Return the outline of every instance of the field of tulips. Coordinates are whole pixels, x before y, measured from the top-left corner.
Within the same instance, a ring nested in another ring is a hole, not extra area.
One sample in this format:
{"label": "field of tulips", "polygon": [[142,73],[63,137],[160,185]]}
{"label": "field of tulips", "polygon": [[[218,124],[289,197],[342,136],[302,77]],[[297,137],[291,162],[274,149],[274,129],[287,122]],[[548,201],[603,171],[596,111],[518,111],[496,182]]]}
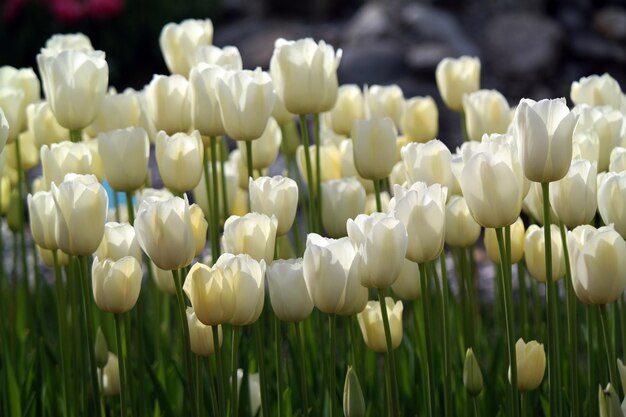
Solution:
{"label": "field of tulips", "polygon": [[[513,108],[499,91],[480,89],[480,60],[469,57],[443,59],[434,74],[445,108],[438,109],[433,97],[405,98],[399,86],[338,85],[337,72],[342,53],[323,41],[277,39],[268,70],[244,70],[238,49],[212,46],[213,26],[209,19],[166,24],[158,41],[171,75],[156,75],[142,91],[109,89],[106,57],[82,34],[54,35],[37,56],[38,70],[0,67],[0,208],[1,214],[0,255],[0,416],[204,416],[229,417],[574,416],[626,417],[626,299],[626,96],[610,74],[588,76],[572,83],[570,99],[522,100]],[[456,112],[465,138],[462,147],[452,151],[437,138],[439,111]]]}

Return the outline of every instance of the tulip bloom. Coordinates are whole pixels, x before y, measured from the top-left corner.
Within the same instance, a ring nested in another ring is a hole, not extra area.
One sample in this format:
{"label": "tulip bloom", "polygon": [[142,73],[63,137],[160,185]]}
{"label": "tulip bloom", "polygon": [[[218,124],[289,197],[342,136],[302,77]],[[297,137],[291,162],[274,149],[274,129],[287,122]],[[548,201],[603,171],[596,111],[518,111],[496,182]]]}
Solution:
{"label": "tulip bloom", "polygon": [[36,244],[43,249],[52,250],[58,249],[58,245],[55,236],[55,230],[57,219],[57,213],[53,197],[51,193],[46,191],[41,191],[34,194],[29,194],[27,199],[29,214],[31,234]]}
{"label": "tulip bloom", "polygon": [[597,199],[599,212],[605,224],[613,224],[614,228],[622,237],[626,236],[626,171],[619,173],[608,173],[604,176],[600,187],[599,187]]}
{"label": "tulip bloom", "polygon": [[[366,345],[374,351],[380,353],[387,352],[387,348],[382,316],[381,306],[378,301],[369,301],[362,312],[357,315],[358,322]],[[401,300],[394,303],[392,297],[385,297],[385,306],[389,320],[389,324],[391,336],[391,345],[394,350],[401,344],[403,334],[402,323],[402,319],[403,305]]]}
{"label": "tulip bloom", "polygon": [[37,148],[41,148],[44,144],[49,146],[54,143],[58,143],[68,138],[68,130],[59,125],[54,116],[51,110],[49,103],[44,101],[39,103],[31,104],[26,108],[28,130],[32,132]]}
{"label": "tulip bloom", "polygon": [[609,166],[611,153],[614,148],[622,145],[623,141],[623,129],[626,122],[624,116],[620,111],[606,107],[601,107],[597,108],[584,105],[579,108],[575,108],[579,116],[577,125],[574,131],[574,137],[578,146],[582,152],[589,154],[589,159],[598,162],[598,171],[606,171]]}
{"label": "tulip bloom", "polygon": [[142,127],[134,128],[130,128],[114,130],[107,133],[103,133],[98,136],[98,152],[101,158],[106,178],[113,189],[117,191],[130,192],[137,190],[143,185],[148,174],[149,150],[149,141],[147,133]]}
{"label": "tulip bloom", "polygon": [[[525,242],[525,228],[523,219],[519,218],[510,226],[511,240],[511,263],[515,264],[522,260],[524,256]],[[500,264],[501,260],[495,229],[491,228],[485,228],[484,242],[485,248],[488,256],[491,261],[496,264]]]}
{"label": "tulip bloom", "polygon": [[413,97],[407,101],[405,110],[401,120],[401,129],[404,135],[406,135],[410,141],[423,143],[433,139],[438,135],[439,121],[438,123],[439,115],[437,105],[431,96]]}
{"label": "tulip bloom", "polygon": [[[524,255],[527,267],[530,275],[539,281],[545,283],[547,279],[545,257],[545,242],[544,229],[535,225],[531,225],[526,231],[524,250]],[[551,229],[551,249],[552,280],[556,281],[562,278],[565,274],[565,262],[563,245],[560,237],[558,225],[550,225]]]}
{"label": "tulip bloom", "polygon": [[10,128],[6,117],[2,108],[0,108],[0,154],[1,154],[7,141],[9,134],[9,130]]}
{"label": "tulip bloom", "polygon": [[560,222],[564,224],[570,229],[583,224],[587,224],[592,220],[595,215],[597,207],[597,163],[584,160],[574,160],[571,164],[569,171],[561,180],[550,183],[550,203]]}
{"label": "tulip bloom", "polygon": [[626,148],[622,147],[615,147],[611,152],[610,156],[609,171],[619,173],[626,170]]}
{"label": "tulip bloom", "polygon": [[191,268],[185,280],[183,288],[191,303],[198,320],[202,323],[208,326],[213,326],[228,323],[234,313],[235,305],[235,295],[233,291],[233,284],[230,276],[226,274],[222,268],[215,267],[211,268],[204,264],[200,263],[195,263]]}
{"label": "tulip bloom", "polygon": [[57,220],[55,230],[55,237],[60,250],[70,255],[79,256],[88,256],[95,252],[102,240],[108,205],[108,197],[106,191],[93,175],[81,175],[67,174],[65,179],[58,187],[53,182],[51,190],[57,212]]}
{"label": "tulip bloom", "polygon": [[443,59],[438,65],[436,71],[436,83],[441,96],[446,106],[455,111],[459,112],[463,110],[462,98],[464,94],[472,93],[480,88],[480,76],[481,64],[479,59],[465,56],[463,56],[457,59],[449,58]]}
{"label": "tulip bloom", "polygon": [[583,77],[579,80],[572,83],[570,92],[570,96],[575,105],[584,104],[596,107],[603,106],[610,106],[616,109],[620,108],[623,102],[623,95],[619,83],[612,77],[607,72],[600,76],[595,74],[587,77]]}
{"label": "tulip bloom", "polygon": [[224,223],[223,243],[224,251],[234,254],[248,254],[254,259],[259,260],[263,260],[267,263],[272,261],[274,255],[274,251],[278,221],[275,216],[269,217],[267,215],[258,213],[249,213],[241,217],[234,215],[230,216]]}
{"label": "tulip bloom", "polygon": [[135,230],[131,225],[127,223],[107,222],[105,225],[103,238],[94,255],[101,259],[108,259],[116,261],[126,256],[132,256],[140,262],[142,262],[142,257],[141,248],[137,240]]}
{"label": "tulip bloom", "polygon": [[375,213],[369,216],[362,214],[357,216],[355,220],[349,219],[347,223],[347,231],[349,237],[357,249],[360,260],[359,272],[361,285],[370,288],[389,288],[398,277],[402,269],[407,247],[407,231],[402,223],[390,215],[381,213]]}
{"label": "tulip bloom", "polygon": [[347,178],[322,182],[321,186],[322,194],[322,221],[324,228],[330,237],[337,238],[347,236],[347,232],[346,223],[348,219],[353,218],[364,212],[365,207],[366,193],[362,185],[354,178]]}
{"label": "tulip bloom", "polygon": [[267,215],[268,217],[275,216],[277,220],[277,235],[282,236],[288,233],[294,221],[296,214],[298,202],[298,190],[297,183],[289,177],[276,176],[274,177],[261,177],[255,180],[249,178],[249,188],[251,211]]}
{"label": "tulip bloom", "polygon": [[602,227],[598,229],[584,224],[567,233],[567,242],[569,253],[573,287],[579,300],[586,304],[608,304],[622,296],[626,285],[626,241],[611,227]]}
{"label": "tulip bloom", "polygon": [[40,84],[38,79],[32,68],[23,68],[19,69],[9,66],[2,66],[0,69],[0,86],[14,88],[22,92],[22,96],[21,105],[19,110],[20,118],[20,124],[15,126],[16,131],[21,132],[26,128],[27,122],[25,116],[25,110],[30,104],[39,102],[40,98]]}
{"label": "tulip bloom", "polygon": [[140,246],[156,266],[164,270],[172,270],[179,269],[190,264],[195,256],[195,245],[188,201],[185,195],[185,198],[173,197],[164,200],[150,199],[142,202],[139,206],[134,224]]}
{"label": "tulip bloom", "polygon": [[393,292],[400,298],[404,300],[414,300],[420,297],[421,293],[421,277],[419,271],[418,264],[405,258],[403,262],[402,268],[398,277],[392,285]]}
{"label": "tulip bloom", "polygon": [[190,218],[192,226],[192,230],[194,239],[195,251],[195,256],[200,256],[204,249],[206,242],[206,238],[208,227],[208,223],[206,219],[202,210],[198,204],[192,204],[190,207]]}
{"label": "tulip bloom", "polygon": [[185,77],[178,75],[165,76],[161,75],[154,75],[152,80],[149,85],[145,88],[145,97],[146,111],[153,123],[157,131],[164,130],[168,135],[172,135],[178,132],[187,132],[191,126],[191,106],[189,96],[189,84]]}
{"label": "tulip bloom", "polygon": [[[282,133],[278,124],[274,119],[270,117],[265,129],[260,137],[251,143],[253,156],[253,170],[263,170],[269,168],[277,158],[282,140]],[[247,166],[246,152],[245,147],[247,143],[243,141],[237,141],[237,145],[241,153],[242,165]],[[246,174],[243,178],[247,178]]]}
{"label": "tulip bloom", "polygon": [[66,50],[54,55],[38,54],[37,60],[46,97],[59,124],[64,127],[71,130],[79,130],[85,128],[93,122],[97,115],[107,90],[109,71],[104,52],[100,51],[89,52],[77,50]]}
{"label": "tulip bloom", "polygon": [[161,131],[157,134],[155,151],[157,163],[161,177],[165,186],[177,193],[181,193],[192,190],[199,182],[203,171],[203,155],[204,149],[201,137],[198,131],[194,131],[190,134],[182,133],[177,133],[170,137],[165,131]]}
{"label": "tulip bloom", "polygon": [[342,52],[340,48],[336,53],[334,48],[323,41],[316,43],[312,38],[307,38],[296,41],[288,41],[283,38],[276,40],[273,54],[270,63],[270,70],[277,94],[289,112],[295,114],[316,114],[331,110],[335,104],[338,92],[337,69],[341,60]]}
{"label": "tulip bloom", "polygon": [[237,47],[231,46],[226,46],[222,48],[212,45],[204,45],[197,48],[195,55],[195,63],[191,71],[199,65],[202,64],[206,64],[219,67],[230,70],[242,70],[243,68],[241,55]]}
{"label": "tulip bloom", "polygon": [[70,34],[55,34],[46,40],[45,46],[41,52],[46,55],[56,54],[57,53],[66,50],[74,50],[93,51],[93,47],[89,37],[88,37],[82,33],[72,33]]}
{"label": "tulip bloom", "polygon": [[484,134],[491,134],[495,133],[502,134],[506,133],[511,120],[510,112],[510,108],[506,99],[501,93],[495,90],[480,90],[463,96],[463,109],[465,116],[465,121],[468,137],[472,140],[479,141]]}
{"label": "tulip bloom", "polygon": [[444,186],[448,187],[452,184],[451,153],[444,143],[436,139],[434,139],[426,143],[411,143],[403,147],[401,151],[401,157],[409,180],[413,183],[420,181],[430,185],[438,183]]}
{"label": "tulip bloom", "polygon": [[178,24],[174,23],[168,23],[162,28],[159,39],[159,44],[167,66],[172,74],[177,74],[187,77],[192,66],[195,61],[195,55],[198,48],[203,45],[211,45],[213,38],[213,25],[210,19],[201,20],[199,19],[187,19]]}
{"label": "tulip bloom", "polygon": [[119,364],[118,357],[114,354],[108,351],[108,359],[106,365],[102,369],[102,375],[100,378],[102,382],[102,394],[105,396],[114,396],[119,395],[120,391],[119,368]]}
{"label": "tulip bloom", "polygon": [[225,69],[214,65],[200,64],[191,70],[189,81],[192,122],[193,127],[199,131],[202,136],[219,136],[225,133],[224,127],[222,122],[220,105],[216,93],[218,80],[225,75]]}
{"label": "tulip bloom", "polygon": [[[186,310],[187,322],[189,330],[191,350],[197,355],[207,357],[214,353],[215,350],[214,343],[212,326],[208,326],[199,321],[192,307],[188,307]],[[222,329],[221,325],[217,325],[218,335],[218,341],[220,348],[222,343]]]}
{"label": "tulip bloom", "polygon": [[267,267],[267,277],[270,299],[273,311],[280,320],[287,322],[297,322],[305,320],[311,313],[314,307],[313,302],[307,288],[304,278],[302,257],[297,259],[283,260],[277,260]]}
{"label": "tulip bloom", "polygon": [[515,125],[519,137],[521,158],[525,176],[531,181],[543,183],[557,181],[565,176],[569,168],[572,157],[572,136],[577,119],[567,106],[564,99],[542,100],[538,102],[528,99],[522,99],[518,105],[515,116]]}
{"label": "tulip bloom", "polygon": [[334,132],[338,134],[348,136],[351,132],[354,121],[363,119],[365,115],[364,106],[364,98],[360,87],[354,84],[347,84],[339,87],[338,92],[337,100],[334,106],[328,113],[327,120],[329,125]]}
{"label": "tulip bloom", "polygon": [[372,180],[379,180],[387,177],[390,173],[396,161],[396,133],[392,120],[387,117],[355,121],[353,125],[351,137],[353,141],[354,162],[356,169],[361,177]]}
{"label": "tulip bloom", "polygon": [[92,280],[93,294],[96,305],[103,311],[118,314],[126,312],[130,310],[135,306],[140,292],[142,277],[142,271],[140,262],[135,258],[131,256],[127,256],[115,261],[108,259],[99,260],[96,255],[92,265]]}
{"label": "tulip bloom", "polygon": [[[542,381],[545,373],[546,363],[546,357],[543,345],[534,340],[527,343],[525,343],[521,337],[516,343],[515,347],[516,351],[518,388],[522,392],[530,391],[538,388]],[[510,366],[509,368],[509,381],[511,378]]]}
{"label": "tulip bloom", "polygon": [[446,211],[445,240],[448,245],[455,247],[467,247],[471,246],[477,241],[480,236],[481,228],[479,224],[473,218],[464,198],[460,196],[450,196],[449,200],[446,206]]}
{"label": "tulip bloom", "polygon": [[11,143],[16,140],[21,131],[20,129],[23,117],[22,111],[24,99],[24,92],[18,89],[11,87],[4,87],[0,86],[0,108],[3,112],[3,117],[6,121],[5,128],[7,132],[7,143]]}
{"label": "tulip bloom", "polygon": [[86,128],[86,132],[91,136],[96,136],[100,133],[109,132],[114,130],[140,126],[141,109],[137,93],[131,90],[120,94],[112,93],[106,94],[103,99],[100,110],[92,124]]}
{"label": "tulip bloom", "polygon": [[364,94],[366,106],[366,116],[370,118],[383,118],[387,117],[392,120],[396,128],[400,127],[405,108],[405,102],[403,93],[401,89],[398,85],[393,84],[388,86],[373,85],[369,87],[366,86]]}

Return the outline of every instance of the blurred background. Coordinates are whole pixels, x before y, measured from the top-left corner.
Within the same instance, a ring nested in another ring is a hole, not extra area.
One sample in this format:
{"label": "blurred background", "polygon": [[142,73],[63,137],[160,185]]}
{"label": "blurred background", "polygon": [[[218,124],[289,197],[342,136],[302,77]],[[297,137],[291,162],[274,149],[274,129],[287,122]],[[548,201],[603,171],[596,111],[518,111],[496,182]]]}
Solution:
{"label": "blurred background", "polygon": [[[139,89],[149,82],[155,73],[168,73],[159,49],[158,39],[161,28],[170,21],[178,22],[188,18],[211,18],[215,26],[214,45],[234,45],[240,49],[245,68],[267,67],[277,37],[294,39],[308,36],[326,41],[344,50],[339,72],[340,83],[399,84],[408,98],[417,95],[432,95],[441,104],[436,88],[434,74],[437,63],[446,56],[474,55],[482,59],[482,88],[499,89],[513,105],[521,98],[569,97],[570,83],[585,75],[608,72],[623,85],[626,81],[626,2],[614,0],[458,0],[424,1],[392,0],[382,1],[344,0],[287,1],[281,0],[0,0],[0,65],[36,68],[35,55],[53,33],[83,32],[90,37],[95,48],[106,52],[110,68],[110,84],[120,90],[129,87]],[[440,137],[449,139],[459,137],[457,115],[441,110]]]}

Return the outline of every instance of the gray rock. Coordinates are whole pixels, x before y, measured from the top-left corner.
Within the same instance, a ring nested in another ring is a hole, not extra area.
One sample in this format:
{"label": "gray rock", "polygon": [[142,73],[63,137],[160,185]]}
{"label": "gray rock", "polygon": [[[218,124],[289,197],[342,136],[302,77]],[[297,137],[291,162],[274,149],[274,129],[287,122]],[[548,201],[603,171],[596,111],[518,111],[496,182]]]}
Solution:
{"label": "gray rock", "polygon": [[593,26],[596,31],[608,39],[622,41],[626,39],[626,9],[616,6],[609,6],[602,9],[596,13],[593,19]]}
{"label": "gray rock", "polygon": [[368,84],[387,84],[403,76],[407,73],[407,68],[405,64],[403,48],[392,42],[380,42],[365,46],[354,46],[349,48],[345,48],[341,63],[338,70],[338,75],[340,83],[355,83],[359,85]]}
{"label": "gray rock", "polygon": [[382,39],[390,38],[393,33],[393,25],[384,3],[371,1],[364,4],[354,15],[346,25],[345,31],[346,33],[346,43],[352,46],[365,44]]}
{"label": "gray rock", "polygon": [[413,45],[408,48],[405,58],[408,66],[412,71],[426,75],[430,75],[434,78],[434,73],[439,62],[443,59],[454,54],[454,52],[445,44],[433,42],[426,42]]}

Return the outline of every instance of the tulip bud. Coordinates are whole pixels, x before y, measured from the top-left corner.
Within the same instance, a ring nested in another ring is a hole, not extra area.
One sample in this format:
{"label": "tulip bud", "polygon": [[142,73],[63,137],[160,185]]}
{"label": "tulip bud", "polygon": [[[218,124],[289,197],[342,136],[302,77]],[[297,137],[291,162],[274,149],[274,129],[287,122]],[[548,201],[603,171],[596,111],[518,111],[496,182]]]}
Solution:
{"label": "tulip bud", "polygon": [[449,58],[443,59],[438,65],[436,71],[436,83],[441,96],[446,106],[455,111],[459,112],[463,110],[462,98],[464,94],[472,93],[480,88],[480,76],[481,64],[479,59],[465,56],[463,56],[457,59]]}
{"label": "tulip bud", "polygon": [[96,51],[64,50],[54,55],[38,54],[37,60],[47,100],[50,104],[51,109],[60,125],[71,130],[79,130],[85,128],[93,122],[101,106],[108,84],[109,71],[104,52]]}
{"label": "tulip bud", "polygon": [[188,201],[186,195],[184,199],[177,197],[162,200],[150,199],[142,202],[139,206],[135,223],[135,229],[139,243],[143,250],[158,267],[165,270],[179,269],[192,263],[195,253],[195,245]]}
{"label": "tulip bud", "polygon": [[162,28],[159,39],[159,44],[167,66],[172,74],[177,74],[187,77],[191,68],[195,62],[196,52],[201,45],[211,45],[213,38],[213,25],[210,19],[201,20],[199,19],[187,19],[178,24],[174,23],[168,23]]}
{"label": "tulip bud", "polygon": [[9,130],[10,128],[6,117],[2,108],[0,108],[0,153],[2,153],[2,149],[3,150],[8,138],[9,134]]}
{"label": "tulip bud", "polygon": [[450,196],[449,200],[446,206],[446,212],[445,239],[447,244],[454,247],[468,247],[474,245],[480,236],[481,228],[479,224],[474,219],[471,214],[464,198],[459,196]]}
{"label": "tulip bud", "polygon": [[35,144],[38,149],[45,145],[49,145],[60,142],[68,137],[67,129],[60,126],[56,120],[48,102],[41,102],[28,105],[26,109],[28,129],[34,136]]}
{"label": "tulip bud", "polygon": [[400,298],[407,301],[415,300],[421,296],[421,290],[420,281],[421,279],[418,266],[416,263],[405,258],[403,262],[402,268],[398,277],[391,287],[394,293]]}
{"label": "tulip bud", "polygon": [[11,194],[11,182],[5,175],[0,178],[0,197],[1,201],[0,206],[0,215],[6,215],[9,209]]}
{"label": "tulip bud", "polygon": [[95,356],[97,367],[101,369],[107,364],[109,357],[109,353],[107,343],[104,335],[102,331],[101,327],[98,327],[96,334],[95,341]]}
{"label": "tulip bud", "polygon": [[[524,256],[525,238],[525,227],[522,219],[518,218],[510,227],[511,241],[511,263],[514,264],[522,260]],[[484,243],[488,256],[493,263],[500,264],[500,256],[495,229],[491,228],[486,228],[485,230]]]}
{"label": "tulip bud", "polygon": [[572,152],[572,137],[577,118],[568,108],[564,99],[544,100],[538,102],[528,99],[522,99],[518,105],[515,116],[515,124],[519,137],[521,158],[525,176],[531,181],[543,183],[557,181],[566,175],[570,165]]}
{"label": "tulip bud", "polygon": [[21,131],[22,120],[23,116],[22,111],[24,100],[24,93],[19,89],[11,87],[4,87],[0,86],[0,109],[2,109],[4,118],[6,120],[5,127],[8,131],[6,143],[11,143],[15,141]]}
{"label": "tulip bud", "polygon": [[[342,178],[341,171],[341,154],[338,148],[333,144],[327,142],[320,146],[321,174],[321,182],[323,183],[330,180],[333,180]],[[306,184],[310,184],[306,170],[305,159],[305,148],[301,145],[297,147],[296,160],[299,171]],[[315,168],[317,159],[314,145],[307,147],[310,156],[311,166]],[[313,169],[312,176],[313,181],[311,182],[314,184],[317,177],[317,173],[315,169]]]}
{"label": "tulip bud", "polygon": [[[186,312],[188,328],[189,328],[191,350],[197,355],[207,357],[214,353],[215,349],[214,345],[213,332],[212,326],[208,326],[199,321],[192,307],[187,307]],[[218,337],[220,348],[222,343],[222,325],[217,325],[218,333]]]}
{"label": "tulip bud", "polygon": [[[253,169],[258,170],[263,170],[270,167],[277,158],[282,138],[281,130],[276,121],[270,117],[265,129],[260,137],[252,142],[253,164]],[[248,145],[243,141],[237,141],[237,145],[241,153],[242,162],[247,168],[247,160],[245,147]]]}
{"label": "tulip bud", "polygon": [[580,225],[589,223],[595,215],[597,207],[597,163],[584,160],[574,160],[571,164],[570,168],[566,176],[561,179],[550,184],[550,203],[557,215],[560,222],[564,224],[569,228],[573,228]]}
{"label": "tulip bud", "polygon": [[387,177],[390,173],[396,161],[395,152],[396,133],[391,118],[373,118],[371,119],[354,121],[351,136],[354,144],[353,147],[355,167],[360,175],[364,178],[374,180],[379,180]]}
{"label": "tulip bud", "polygon": [[54,34],[45,42],[45,48],[42,48],[42,53],[47,54],[55,54],[64,50],[74,50],[93,51],[93,47],[89,38],[82,33],[74,33],[70,34]]}
{"label": "tulip bud", "polygon": [[86,130],[89,135],[94,137],[101,133],[109,132],[115,130],[136,127],[140,125],[141,110],[137,93],[133,91],[129,91],[121,94],[111,93],[104,96],[100,110],[92,124]]}
{"label": "tulip bud", "polygon": [[598,210],[605,224],[612,224],[615,229],[622,237],[626,236],[626,172],[616,173],[611,172],[605,175],[599,188],[597,198],[598,206]]}
{"label": "tulip bud", "polygon": [[274,87],[270,75],[258,68],[254,71],[244,70],[227,72],[217,82],[217,92],[223,125],[226,132],[233,140],[251,141],[261,137],[266,128],[270,116],[272,112],[275,100]]}
{"label": "tulip bud", "polygon": [[[52,193],[43,191],[45,192],[38,192],[33,195],[29,194],[27,198],[29,214],[31,234],[33,239],[37,245],[45,249],[52,250],[58,249],[58,245],[55,236],[55,227],[57,220],[57,213]],[[3,196],[3,204],[4,202],[4,194]]]}
{"label": "tulip bud", "polygon": [[136,238],[135,230],[131,225],[127,223],[107,222],[105,225],[103,238],[94,255],[101,259],[108,259],[116,261],[126,256],[133,256],[137,261],[142,262],[142,255],[141,248]]}
{"label": "tulip bud", "polygon": [[609,171],[619,173],[626,170],[626,148],[622,147],[615,147],[611,152],[610,156]]}
{"label": "tulip bud", "polygon": [[20,131],[24,131],[26,129],[27,121],[25,115],[27,106],[33,103],[39,102],[40,98],[40,82],[32,68],[22,68],[18,69],[10,66],[2,66],[0,69],[0,86],[15,88],[23,92],[23,98],[20,111],[21,117],[20,115],[21,124],[15,127]]}
{"label": "tulip bud", "polygon": [[199,321],[204,324],[210,326],[227,323],[234,314],[235,304],[235,296],[233,292],[233,283],[229,276],[227,276],[222,268],[213,267],[211,268],[201,263],[195,263],[191,268],[185,280],[183,288],[192,305],[195,313]]}
{"label": "tulip bud", "polygon": [[269,217],[275,216],[277,220],[277,228],[276,235],[282,236],[288,233],[294,221],[298,204],[298,190],[297,183],[288,177],[276,176],[274,177],[261,177],[255,180],[249,178],[249,187],[251,210],[258,213],[264,214]]}
{"label": "tulip bud", "polygon": [[126,128],[103,133],[98,136],[98,152],[102,160],[104,171],[108,182],[114,190],[126,192],[134,191],[140,188],[143,184],[148,173],[149,151],[149,142],[147,132],[142,128]]}
{"label": "tulip bud", "polygon": [[482,373],[478,362],[473,352],[472,348],[468,348],[466,352],[463,371],[463,383],[467,391],[473,396],[479,395],[482,390],[484,385]]}
{"label": "tulip bud", "polygon": [[355,370],[349,365],[344,385],[343,404],[344,417],[365,417],[366,413],[366,409],[365,402],[358,377]]}
{"label": "tulip bud", "polygon": [[[287,111],[284,105],[279,96],[276,96],[275,104],[272,111],[272,116],[282,128],[287,125],[291,122],[293,122],[295,115]],[[297,146],[297,140],[295,141],[292,140],[287,143],[295,143],[295,146],[288,147],[291,149],[291,152],[285,152],[285,155],[293,155]],[[295,126],[291,123],[292,128]],[[284,140],[288,140],[285,137]]]}
{"label": "tulip bud", "polygon": [[[357,315],[357,317],[365,343],[368,347],[376,352],[387,352],[387,347],[380,303],[376,301],[369,301],[362,312]],[[392,297],[386,297],[385,301],[391,335],[391,340],[392,348],[395,349],[401,344],[403,332],[402,327],[402,317],[403,305],[401,300],[394,303]]]}
{"label": "tulip bud", "polygon": [[195,256],[200,256],[204,249],[206,242],[206,238],[208,227],[208,223],[206,219],[202,210],[198,204],[192,204],[189,209],[190,211],[190,217],[195,246]]}
{"label": "tulip bud", "polygon": [[622,389],[626,394],[626,367],[622,361],[622,360],[618,358],[617,361],[617,367],[620,377]]}
{"label": "tulip bud", "polygon": [[[527,267],[531,276],[541,282],[545,282],[547,278],[545,260],[545,243],[544,228],[536,225],[531,225],[526,231],[524,250],[524,254]],[[550,225],[551,229],[552,267],[552,279],[556,281],[564,277],[565,271],[564,254],[562,242],[560,235],[559,227],[555,225]]]}
{"label": "tulip bud", "polygon": [[[518,389],[522,392],[530,391],[538,388],[542,381],[545,373],[546,361],[545,351],[543,345],[534,340],[525,343],[521,337],[515,344],[516,352]],[[509,382],[511,379],[511,372],[509,366]]]}
{"label": "tulip bud", "polygon": [[414,183],[420,181],[430,185],[437,183],[447,187],[451,185],[452,181],[452,176],[451,163],[452,157],[451,153],[444,143],[436,139],[434,139],[426,143],[411,143],[403,147],[401,151],[401,156],[409,182]]}
{"label": "tulip bud", "polygon": [[53,268],[57,266],[61,267],[69,265],[70,260],[68,255],[57,249],[57,265],[55,265],[53,251],[46,249],[37,246],[37,250],[40,258],[42,260],[43,264],[51,268]]}
{"label": "tulip bud", "polygon": [[18,190],[14,189],[11,193],[9,201],[9,209],[7,213],[7,224],[12,233],[16,233],[21,230],[23,226],[23,222],[21,214],[22,207],[20,203],[20,196]]}
{"label": "tulip bud", "polygon": [[142,272],[141,265],[133,256],[126,256],[117,261],[106,259],[101,261],[95,256],[92,266],[92,282],[94,299],[97,306],[103,311],[119,314],[129,311],[135,306],[140,292],[142,277]]}
{"label": "tulip bud", "polygon": [[593,226],[583,225],[567,233],[567,244],[569,252],[572,277],[572,285],[579,300],[586,304],[607,304],[619,298],[623,293],[626,286],[626,276],[623,272],[626,268],[626,241],[611,227],[602,227],[596,230]]}
{"label": "tulip bud", "polygon": [[225,133],[224,127],[222,122],[220,106],[216,92],[218,80],[225,75],[225,69],[214,65],[201,64],[192,69],[189,78],[191,110],[193,127],[199,131],[204,136],[219,136]]}
{"label": "tulip bud", "polygon": [[479,141],[484,134],[491,134],[495,133],[502,134],[506,133],[511,119],[510,112],[510,108],[506,99],[501,93],[495,90],[479,90],[463,96],[463,111],[465,115],[465,121],[468,137],[472,140]]}
{"label": "tulip bud", "polygon": [[118,359],[116,355],[108,351],[108,358],[107,363],[102,369],[102,376],[100,376],[99,380],[102,381],[102,394],[105,396],[110,396],[119,395],[120,391],[119,370],[119,364]]}
{"label": "tulip bud", "polygon": [[390,215],[381,213],[375,213],[369,216],[364,214],[358,215],[355,220],[347,219],[347,228],[348,236],[355,246],[360,256],[359,272],[361,285],[370,288],[389,288],[398,277],[402,268],[408,241],[406,228],[400,221]]}
{"label": "tulip bud", "polygon": [[203,163],[203,147],[202,140],[198,131],[193,131],[191,135],[184,133],[177,133],[170,137],[164,131],[160,131],[157,135],[155,152],[160,175],[164,183],[168,188],[177,193],[181,193],[192,190],[199,182],[202,175]]}
{"label": "tulip bud", "polygon": [[322,196],[322,221],[324,228],[329,236],[336,238],[347,236],[346,221],[364,212],[366,195],[364,188],[354,177],[345,179],[326,181],[321,184]]}
{"label": "tulip bud", "polygon": [[619,396],[616,392],[612,384],[609,383],[604,390],[599,386],[598,400],[599,406],[599,417],[623,417],[622,409],[620,407]]}
{"label": "tulip bud", "polygon": [[75,143],[65,141],[57,144],[53,144],[49,147],[45,144],[41,149],[41,161],[44,180],[48,189],[49,189],[52,183],[60,184],[63,180],[66,174],[72,173],[85,175],[91,173],[92,155],[86,144],[81,142]]}
{"label": "tulip bud", "polygon": [[364,118],[364,98],[361,90],[355,83],[339,86],[337,100],[334,106],[328,114],[328,121],[329,125],[334,132],[341,135],[350,135],[354,122]]}
{"label": "tulip bud", "polygon": [[55,231],[55,238],[60,249],[67,254],[77,256],[87,256],[92,254],[98,247],[103,238],[108,205],[108,197],[106,191],[93,175],[76,175],[68,174],[65,179],[58,187],[53,182],[51,190],[57,212],[57,219]]}
{"label": "tulip bud", "polygon": [[176,289],[174,279],[171,271],[158,268],[151,260],[149,268],[152,268],[153,278],[159,290],[169,295],[176,295]]}
{"label": "tulip bud", "polygon": [[146,110],[155,127],[156,131],[165,131],[169,136],[179,132],[187,132],[191,125],[191,116],[189,94],[189,83],[183,76],[177,75],[166,76],[160,75],[155,75],[149,85],[145,88]]}
{"label": "tulip bud", "polygon": [[400,128],[405,107],[404,95],[401,89],[397,84],[386,86],[375,85],[365,88],[364,92],[366,107],[366,116],[369,118],[383,118],[387,117],[392,120],[396,128]]}
{"label": "tulip bud", "polygon": [[587,77],[583,77],[579,80],[572,83],[571,87],[570,96],[575,105],[586,103],[591,106],[610,106],[616,109],[620,108],[622,101],[622,92],[619,83],[612,77],[607,72],[600,76],[595,74]]}
{"label": "tulip bud", "polygon": [[439,116],[437,106],[434,100],[430,95],[423,97],[414,97],[406,101],[406,107],[401,120],[401,128],[403,133],[407,136],[410,141],[424,143],[433,139],[437,136],[439,124],[438,121]]}
{"label": "tulip bud", "polygon": [[296,41],[288,41],[283,38],[276,40],[270,64],[270,71],[275,84],[276,92],[288,111],[294,114],[313,114],[326,112],[332,109],[337,99],[338,90],[337,71],[342,55],[341,48],[335,52],[334,48],[323,41],[316,42],[310,38],[301,39]]}
{"label": "tulip bud", "polygon": [[270,299],[273,311],[280,320],[287,322],[297,322],[305,320],[312,312],[314,305],[309,293],[304,279],[303,270],[302,258],[297,259],[283,260],[277,260],[271,263],[267,268],[267,277]]}
{"label": "tulip bud", "polygon": [[258,213],[249,213],[243,216],[231,215],[225,222],[223,236],[223,246],[225,251],[234,254],[249,254],[253,259],[260,260],[264,260],[267,264],[273,260],[276,235],[276,231],[278,222],[275,216],[269,217],[267,215]]}

